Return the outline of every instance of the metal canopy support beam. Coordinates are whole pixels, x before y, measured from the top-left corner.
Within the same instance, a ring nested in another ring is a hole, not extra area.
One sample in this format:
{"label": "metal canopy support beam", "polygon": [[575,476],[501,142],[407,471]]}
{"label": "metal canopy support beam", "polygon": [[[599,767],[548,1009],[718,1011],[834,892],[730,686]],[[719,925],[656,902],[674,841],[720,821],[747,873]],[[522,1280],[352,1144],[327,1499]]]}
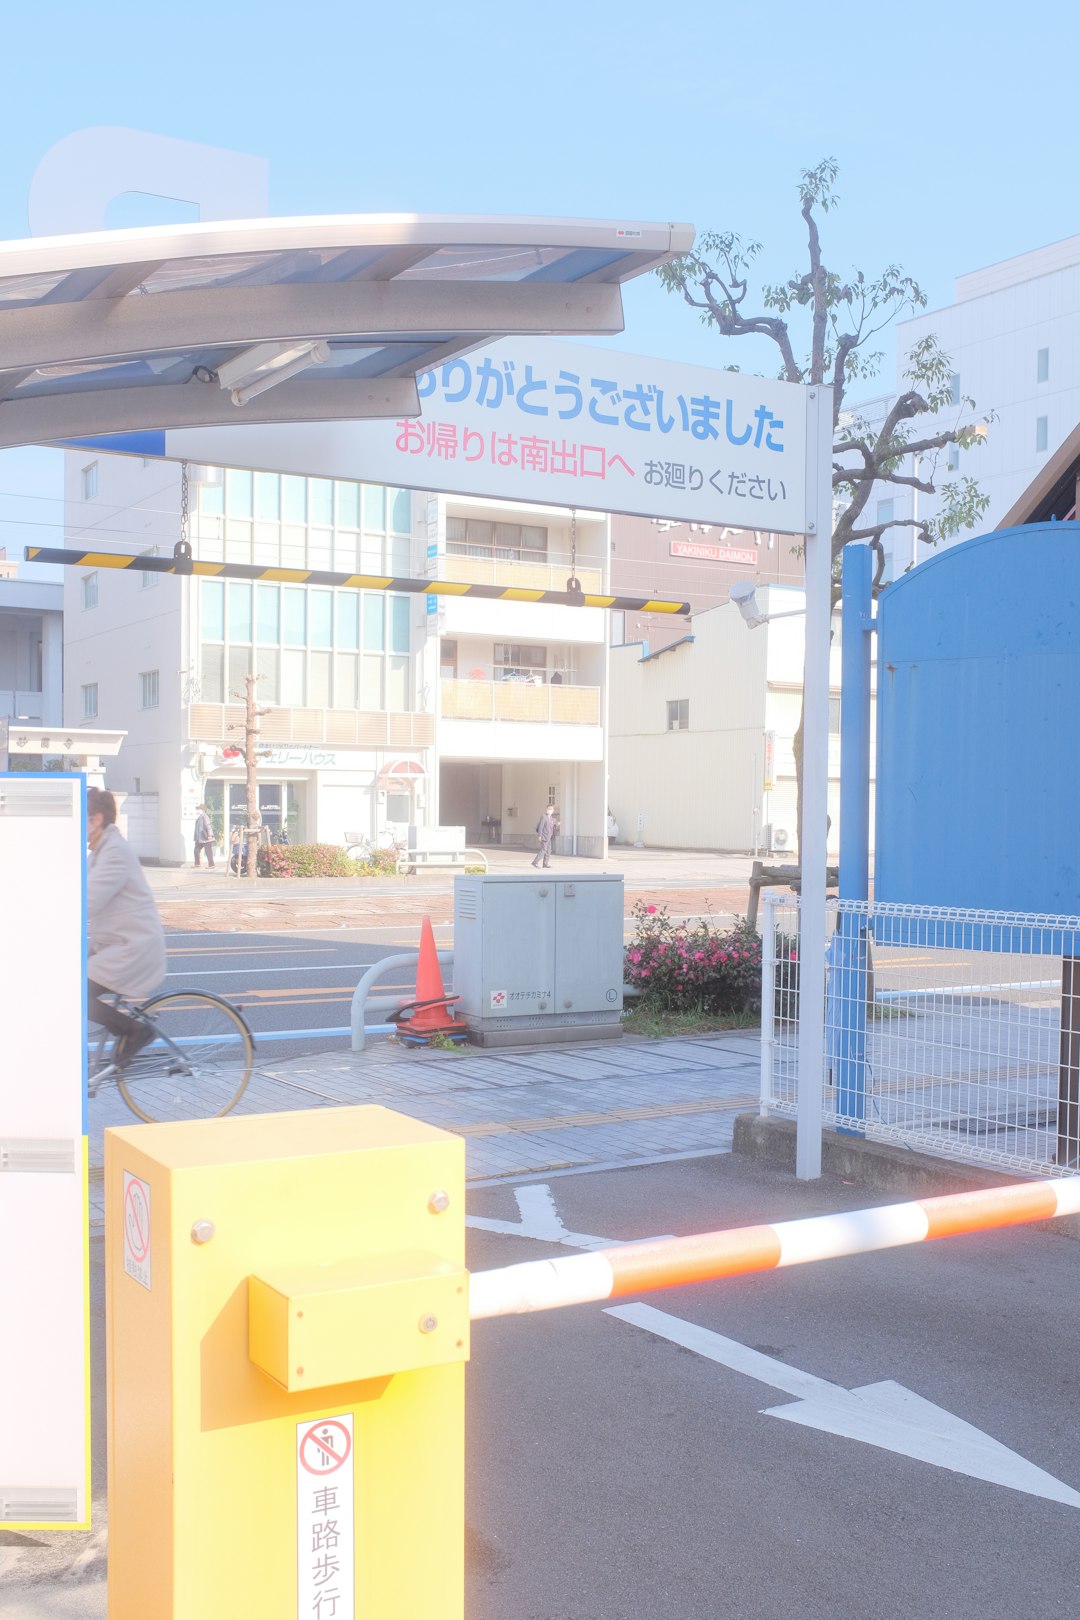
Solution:
{"label": "metal canopy support beam", "polygon": [[469,336],[548,334],[554,330],[568,335],[614,335],[624,330],[621,291],[618,285],[567,286],[545,283],[430,282],[294,283],[205,289],[40,306],[0,314],[0,340],[6,369],[83,363],[218,346],[241,346],[280,339],[343,338],[460,333]]}
{"label": "metal canopy support beam", "polygon": [[0,399],[0,448],[143,430],[149,420],[161,428],[196,427],[410,417],[420,414],[415,377],[370,380],[310,381],[303,374],[240,407],[232,405],[228,394],[213,383],[158,384],[150,386]]}
{"label": "metal canopy support beam", "polygon": [[85,568],[110,568],[135,571],[289,583],[460,597],[465,596],[524,603],[544,603],[618,610],[689,615],[690,603],[628,597],[473,584],[451,581],[262,566],[114,552],[99,552],[59,548],[25,547],[24,559],[30,561]]}

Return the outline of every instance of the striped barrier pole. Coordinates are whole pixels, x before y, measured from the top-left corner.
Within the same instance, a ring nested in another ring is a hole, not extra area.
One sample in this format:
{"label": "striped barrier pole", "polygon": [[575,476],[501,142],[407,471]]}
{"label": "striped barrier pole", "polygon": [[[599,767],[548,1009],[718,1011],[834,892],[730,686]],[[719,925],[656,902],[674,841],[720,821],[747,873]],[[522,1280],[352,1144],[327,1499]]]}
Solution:
{"label": "striped barrier pole", "polygon": [[453,597],[471,597],[512,602],[569,605],[619,611],[642,612],[689,616],[691,604],[672,600],[547,589],[467,583],[445,580],[416,578],[197,560],[185,555],[171,557],[32,546],[24,547],[24,560],[67,566],[250,581],[262,581]]}
{"label": "striped barrier pole", "polygon": [[1080,1175],[804,1219],[619,1245],[590,1253],[524,1263],[470,1275],[470,1315],[473,1320],[533,1312],[804,1263],[876,1251],[938,1238],[1034,1222],[1080,1212]]}

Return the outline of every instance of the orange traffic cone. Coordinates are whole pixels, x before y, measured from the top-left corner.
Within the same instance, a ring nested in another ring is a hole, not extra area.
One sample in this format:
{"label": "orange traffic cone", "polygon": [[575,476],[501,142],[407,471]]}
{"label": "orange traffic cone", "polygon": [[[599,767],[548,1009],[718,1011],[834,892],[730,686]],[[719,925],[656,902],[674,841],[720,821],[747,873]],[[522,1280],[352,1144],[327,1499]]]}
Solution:
{"label": "orange traffic cone", "polygon": [[417,971],[415,1000],[390,1015],[390,1021],[399,1025],[400,1034],[406,1039],[423,1042],[440,1033],[465,1038],[465,1027],[455,1019],[448,1007],[460,997],[446,995],[430,918],[425,916],[422,925]]}

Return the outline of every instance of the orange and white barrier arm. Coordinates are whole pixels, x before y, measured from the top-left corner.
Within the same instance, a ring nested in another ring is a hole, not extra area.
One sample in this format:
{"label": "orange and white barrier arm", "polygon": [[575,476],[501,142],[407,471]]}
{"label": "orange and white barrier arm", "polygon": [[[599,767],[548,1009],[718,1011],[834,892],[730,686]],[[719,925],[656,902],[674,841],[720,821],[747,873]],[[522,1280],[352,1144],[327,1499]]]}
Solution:
{"label": "orange and white barrier arm", "polygon": [[1080,1176],[951,1195],[833,1215],[620,1245],[594,1252],[525,1263],[473,1274],[470,1279],[470,1315],[473,1320],[527,1313],[809,1262],[875,1251],[937,1238],[1039,1221],[1080,1212]]}

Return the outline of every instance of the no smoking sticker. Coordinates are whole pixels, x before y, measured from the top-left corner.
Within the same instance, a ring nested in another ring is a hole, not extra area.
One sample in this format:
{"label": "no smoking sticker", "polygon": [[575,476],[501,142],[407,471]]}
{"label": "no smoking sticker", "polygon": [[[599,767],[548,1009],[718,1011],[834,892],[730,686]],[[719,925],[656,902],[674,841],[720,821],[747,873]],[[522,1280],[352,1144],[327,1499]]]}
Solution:
{"label": "no smoking sticker", "polygon": [[123,1171],[123,1207],[124,1269],[127,1274],[147,1289],[151,1289],[151,1189],[147,1183],[129,1172]]}

